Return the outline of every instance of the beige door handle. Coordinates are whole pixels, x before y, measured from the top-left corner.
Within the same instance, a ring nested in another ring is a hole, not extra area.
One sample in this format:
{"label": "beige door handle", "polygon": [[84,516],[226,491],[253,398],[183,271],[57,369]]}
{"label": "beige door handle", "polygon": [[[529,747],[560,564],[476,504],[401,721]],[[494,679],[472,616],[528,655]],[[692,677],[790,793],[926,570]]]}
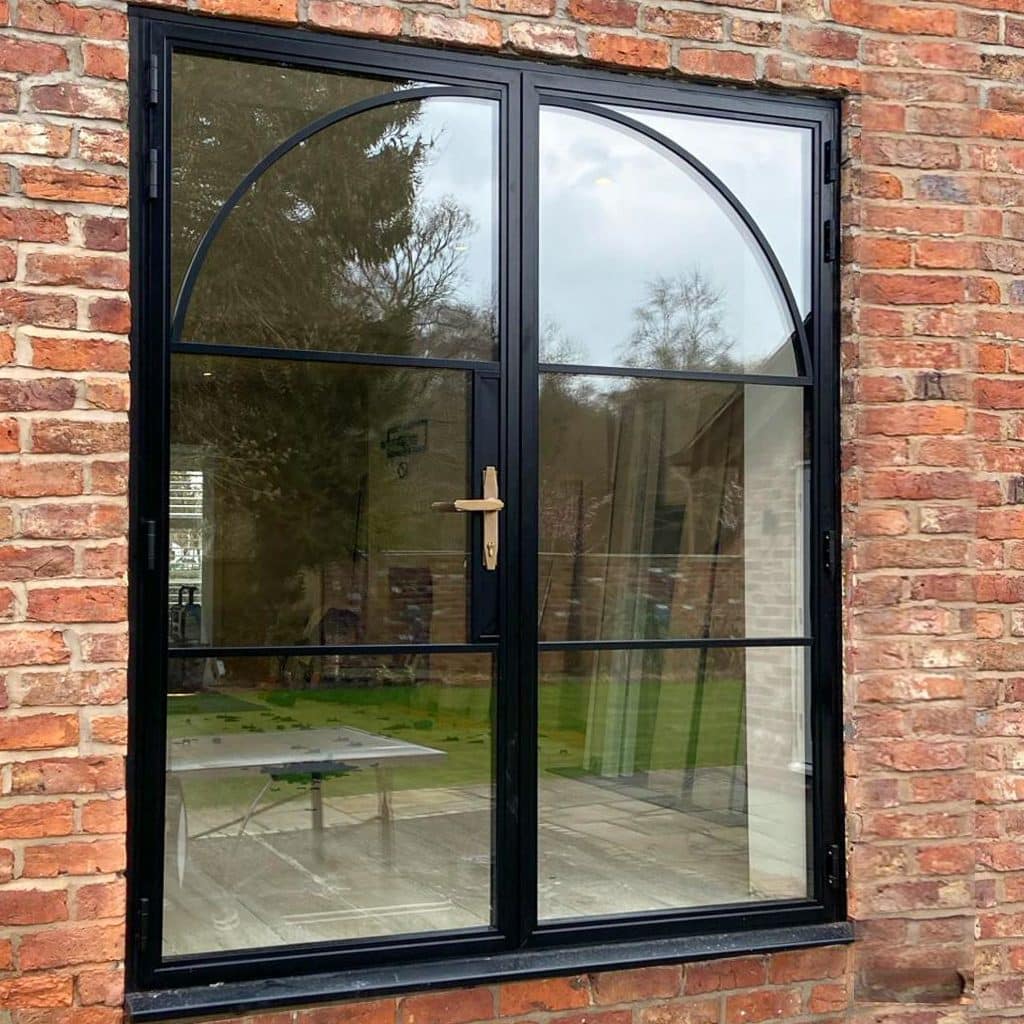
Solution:
{"label": "beige door handle", "polygon": [[493,466],[486,466],[483,471],[483,496],[478,499],[455,499],[451,501],[434,502],[431,507],[436,511],[455,512],[478,512],[483,514],[483,564],[486,569],[492,571],[497,568],[498,556],[498,514],[504,507],[504,502],[499,498],[497,469]]}

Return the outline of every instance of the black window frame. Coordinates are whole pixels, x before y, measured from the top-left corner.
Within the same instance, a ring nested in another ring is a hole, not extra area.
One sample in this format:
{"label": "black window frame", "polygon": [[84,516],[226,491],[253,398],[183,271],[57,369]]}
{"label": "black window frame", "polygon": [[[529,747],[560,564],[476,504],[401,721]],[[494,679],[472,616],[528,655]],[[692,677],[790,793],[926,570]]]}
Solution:
{"label": "black window frame", "polygon": [[[129,877],[127,973],[128,1007],[136,1019],[244,1010],[359,993],[386,992],[851,941],[845,897],[839,580],[838,259],[840,104],[832,98],[695,85],[683,81],[394,44],[131,7],[131,91],[132,361],[133,369],[130,596]],[[504,113],[501,132],[503,295],[502,355],[506,425],[502,438],[504,475],[519,481],[519,501],[503,539],[504,557],[520,571],[506,573],[502,593],[505,621],[520,625],[505,645],[499,670],[525,681],[500,698],[497,745],[518,774],[519,792],[513,794],[499,772],[495,844],[503,852],[495,879],[495,907],[507,931],[406,937],[375,942],[307,945],[160,960],[164,780],[164,697],[148,680],[163,679],[163,596],[159,552],[167,548],[162,516],[168,430],[166,400],[169,316],[170,69],[175,50],[323,70],[373,72],[441,84],[482,86],[500,97]],[[526,740],[536,733],[536,626],[519,614],[524,594],[536,593],[536,566],[519,557],[516,518],[527,551],[536,544],[536,437],[521,428],[536,421],[535,398],[519,385],[537,371],[537,266],[520,255],[537,250],[537,106],[543,97],[717,115],[736,120],[800,126],[812,132],[811,311],[808,326],[811,440],[810,606],[811,742],[813,751],[810,898],[536,926],[536,901],[519,895],[536,890],[536,802],[518,795],[536,791],[535,745]]]}

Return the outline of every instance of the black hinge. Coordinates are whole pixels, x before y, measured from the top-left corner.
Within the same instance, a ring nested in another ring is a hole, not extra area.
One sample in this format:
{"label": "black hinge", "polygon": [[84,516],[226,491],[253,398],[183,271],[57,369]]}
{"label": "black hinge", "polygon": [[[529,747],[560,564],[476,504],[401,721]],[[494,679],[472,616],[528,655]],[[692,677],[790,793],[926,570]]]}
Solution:
{"label": "black hinge", "polygon": [[840,849],[838,845],[832,845],[826,848],[825,863],[825,880],[829,888],[835,889],[839,887],[840,883]]}
{"label": "black hinge", "polygon": [[830,577],[834,575],[836,567],[836,535],[834,530],[824,530],[822,536],[822,559],[824,570]]}
{"label": "black hinge", "polygon": [[137,916],[136,945],[138,949],[143,950],[147,947],[149,938],[150,912],[150,902],[149,898],[139,898],[138,903]]}
{"label": "black hinge", "polygon": [[151,200],[159,197],[160,154],[158,149],[149,149],[147,174],[148,196]]}
{"label": "black hinge", "polygon": [[824,259],[826,263],[834,262],[835,256],[835,241],[834,236],[833,221],[831,219],[824,221],[823,230],[823,249]]}
{"label": "black hinge", "polygon": [[156,522],[152,519],[141,519],[141,528],[146,568],[152,570],[156,568]]}
{"label": "black hinge", "polygon": [[150,105],[155,105],[159,103],[160,87],[159,60],[159,55],[155,53],[151,55],[149,66],[149,92],[148,99]]}
{"label": "black hinge", "polygon": [[827,140],[824,144],[824,182],[830,184],[834,183],[838,180],[839,172],[839,166],[837,148],[832,140]]}

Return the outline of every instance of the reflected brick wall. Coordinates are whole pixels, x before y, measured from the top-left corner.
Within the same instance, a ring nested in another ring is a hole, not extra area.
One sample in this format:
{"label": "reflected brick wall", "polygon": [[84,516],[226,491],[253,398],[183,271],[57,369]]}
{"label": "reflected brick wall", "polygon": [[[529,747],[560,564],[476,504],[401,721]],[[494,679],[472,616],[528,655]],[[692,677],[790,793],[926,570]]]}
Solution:
{"label": "reflected brick wall", "polygon": [[[817,90],[844,97],[843,211],[844,679],[814,681],[845,689],[850,906],[859,938],[850,955],[825,950],[791,971],[789,955],[546,983],[263,1016],[263,1024],[291,1021],[468,1022],[495,1019],[616,1024],[742,1024],[764,1020],[912,1024],[1016,1021],[1024,1010],[1024,859],[1020,853],[1024,605],[1024,377],[1024,240],[1024,10],[1018,0],[445,0],[441,3],[360,3],[332,0],[167,0],[168,7],[719,82]],[[128,349],[125,5],[117,0],[0,0],[0,716],[0,1013],[16,1024],[113,1024],[120,1020],[123,938]]]}

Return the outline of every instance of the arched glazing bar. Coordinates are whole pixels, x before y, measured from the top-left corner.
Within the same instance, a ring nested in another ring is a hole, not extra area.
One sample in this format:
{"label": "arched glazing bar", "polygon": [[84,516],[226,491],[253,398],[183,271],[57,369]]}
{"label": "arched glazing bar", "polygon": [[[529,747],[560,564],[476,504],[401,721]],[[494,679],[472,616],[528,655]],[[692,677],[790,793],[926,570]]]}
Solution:
{"label": "arched glazing bar", "polygon": [[460,98],[497,99],[496,91],[481,88],[438,86],[424,86],[364,99],[317,118],[294,133],[265,155],[242,179],[222,205],[208,226],[196,248],[182,281],[171,324],[171,341],[179,343],[193,293],[212,246],[235,208],[265,173],[285,156],[310,138],[339,123],[372,110],[395,104],[415,102],[433,98]]}
{"label": "arched glazing bar", "polygon": [[746,208],[724,182],[707,166],[687,150],[660,132],[617,111],[591,102],[565,97],[544,97],[543,106],[575,110],[599,120],[610,121],[636,133],[675,156],[711,185],[748,231],[764,257],[779,288],[793,324],[799,376],[807,376],[811,373],[812,363],[805,325],[794,295],[779,261],[770,244]]}

